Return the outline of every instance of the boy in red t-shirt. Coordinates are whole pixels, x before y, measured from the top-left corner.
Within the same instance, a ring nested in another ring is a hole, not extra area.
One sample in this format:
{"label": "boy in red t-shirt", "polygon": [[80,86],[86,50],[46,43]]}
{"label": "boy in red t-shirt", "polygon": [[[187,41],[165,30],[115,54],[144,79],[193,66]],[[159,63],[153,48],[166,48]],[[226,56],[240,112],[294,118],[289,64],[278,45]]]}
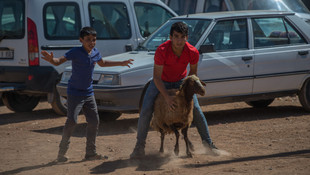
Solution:
{"label": "boy in red t-shirt", "polygon": [[[145,155],[144,149],[145,147],[145,142],[150,123],[152,117],[154,102],[159,92],[164,96],[164,98],[171,111],[175,109],[176,103],[172,97],[168,95],[167,89],[178,89],[187,74],[187,65],[190,64],[189,76],[193,74],[197,75],[197,65],[199,58],[199,53],[196,48],[187,42],[188,36],[188,28],[186,24],[182,22],[177,22],[172,25],[170,32],[170,40],[167,41],[159,46],[156,50],[154,60],[155,60],[153,76],[153,79],[147,89],[144,98],[138,124],[137,141],[134,149],[130,157],[133,158],[137,158]],[[193,98],[194,103],[193,116],[193,122],[197,128],[202,140],[203,144],[212,155],[219,155],[220,151],[214,146],[210,137],[207,122],[198,102],[196,94]]]}

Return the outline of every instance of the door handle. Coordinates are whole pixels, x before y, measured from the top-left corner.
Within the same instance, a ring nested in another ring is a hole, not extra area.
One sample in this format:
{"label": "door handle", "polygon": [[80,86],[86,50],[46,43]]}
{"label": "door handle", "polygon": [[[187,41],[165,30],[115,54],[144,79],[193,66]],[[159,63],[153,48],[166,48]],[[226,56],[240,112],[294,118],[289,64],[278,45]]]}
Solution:
{"label": "door handle", "polygon": [[244,56],[246,57],[242,57],[243,62],[244,61],[248,61],[253,59],[253,57],[251,56]]}
{"label": "door handle", "polygon": [[299,51],[298,54],[301,55],[305,55],[309,54],[309,51]]}

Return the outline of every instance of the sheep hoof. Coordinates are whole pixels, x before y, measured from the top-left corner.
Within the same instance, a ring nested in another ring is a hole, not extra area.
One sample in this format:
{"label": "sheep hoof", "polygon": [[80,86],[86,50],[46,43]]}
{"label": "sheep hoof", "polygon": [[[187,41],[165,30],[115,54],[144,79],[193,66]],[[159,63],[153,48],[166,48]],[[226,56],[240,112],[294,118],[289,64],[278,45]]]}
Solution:
{"label": "sheep hoof", "polygon": [[179,154],[179,149],[175,149],[174,152],[177,157]]}
{"label": "sheep hoof", "polygon": [[192,143],[189,143],[189,147],[190,151],[194,152],[192,151],[194,151],[194,147]]}
{"label": "sheep hoof", "polygon": [[190,158],[193,158],[193,156],[191,152],[187,152],[187,156]]}
{"label": "sheep hoof", "polygon": [[165,150],[161,149],[159,151],[161,154],[165,152],[163,151]]}

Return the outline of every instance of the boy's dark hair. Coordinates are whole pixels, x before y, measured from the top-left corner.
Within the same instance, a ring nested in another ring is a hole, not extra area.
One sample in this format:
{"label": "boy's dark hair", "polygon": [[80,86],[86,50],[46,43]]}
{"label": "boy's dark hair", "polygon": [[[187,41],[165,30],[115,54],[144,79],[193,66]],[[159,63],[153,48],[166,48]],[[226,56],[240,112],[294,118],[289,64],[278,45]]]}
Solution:
{"label": "boy's dark hair", "polygon": [[172,36],[174,31],[175,31],[182,34],[186,36],[188,36],[188,26],[183,22],[178,22],[174,23],[171,27],[170,32],[171,37]]}
{"label": "boy's dark hair", "polygon": [[94,28],[90,27],[83,27],[80,31],[80,38],[84,38],[86,36],[91,35],[96,36],[97,34],[96,30]]}

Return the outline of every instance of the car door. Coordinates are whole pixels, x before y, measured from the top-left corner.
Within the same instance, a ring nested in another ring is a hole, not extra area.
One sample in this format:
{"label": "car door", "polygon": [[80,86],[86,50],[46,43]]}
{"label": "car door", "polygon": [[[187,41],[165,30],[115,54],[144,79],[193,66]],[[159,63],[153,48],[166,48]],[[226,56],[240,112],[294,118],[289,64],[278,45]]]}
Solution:
{"label": "car door", "polygon": [[107,56],[125,52],[133,49],[138,43],[136,37],[136,32],[134,29],[133,14],[132,16],[133,11],[130,5],[128,0],[110,1],[106,0],[98,1],[94,1],[88,0],[83,2],[84,8],[86,21],[90,24],[86,24],[94,28],[97,32],[97,39],[96,46],[100,51],[103,56]]}
{"label": "car door", "polygon": [[[45,50],[49,52],[53,52],[55,57],[63,56],[65,52],[66,52],[73,47],[82,46],[78,39],[79,37],[79,32],[81,28],[85,23],[82,12],[82,0],[71,1],[67,1],[61,1],[57,2],[53,1],[49,2],[45,1],[40,1],[31,4],[31,9],[29,10],[32,15],[32,18],[36,19],[37,23],[38,30],[38,38],[41,50]],[[58,66],[54,67],[59,73],[63,73],[64,68],[72,64],[68,61]],[[41,58],[40,63],[41,66],[51,66],[51,64]],[[43,15],[38,15],[34,9],[40,9],[41,7]]]}
{"label": "car door", "polygon": [[213,28],[204,42],[203,45],[214,45],[214,52],[208,53],[203,53],[201,56],[201,61],[198,68],[198,75],[203,81],[207,83],[206,90],[206,95],[202,98],[209,99],[214,97],[218,98],[222,97],[224,98],[239,95],[246,95],[252,93],[253,76],[253,51],[249,49],[247,18],[241,19],[218,21]]}
{"label": "car door", "polygon": [[253,28],[255,55],[254,75],[255,77],[253,87],[253,93],[259,93],[274,92],[296,90],[301,86],[301,83],[309,69],[309,46],[306,41],[298,31],[284,17],[274,17],[272,18],[254,18],[251,20]]}

